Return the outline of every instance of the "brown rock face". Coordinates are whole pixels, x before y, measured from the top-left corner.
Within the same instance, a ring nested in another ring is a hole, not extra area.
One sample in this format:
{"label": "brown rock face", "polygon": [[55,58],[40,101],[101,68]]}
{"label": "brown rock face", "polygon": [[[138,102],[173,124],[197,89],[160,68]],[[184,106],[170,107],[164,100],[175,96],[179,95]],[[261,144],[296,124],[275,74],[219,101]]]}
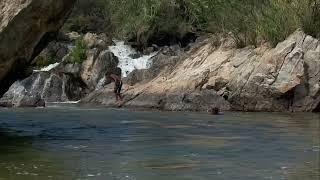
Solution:
{"label": "brown rock face", "polygon": [[0,97],[15,80],[24,76],[24,69],[30,62],[34,56],[38,54],[46,44],[50,38],[52,36],[60,29],[73,6],[75,0],[1,0],[0,3],[0,84],[1,82],[0,91]]}

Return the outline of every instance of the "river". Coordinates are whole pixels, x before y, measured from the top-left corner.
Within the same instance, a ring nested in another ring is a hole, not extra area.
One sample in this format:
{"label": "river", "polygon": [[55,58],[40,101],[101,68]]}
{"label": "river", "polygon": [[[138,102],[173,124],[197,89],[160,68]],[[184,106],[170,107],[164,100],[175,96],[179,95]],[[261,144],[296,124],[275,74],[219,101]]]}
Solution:
{"label": "river", "polygon": [[287,179],[292,180],[318,180],[320,173],[320,115],[304,113],[291,114],[279,113],[248,113],[228,112],[220,116],[212,116],[204,113],[170,112],[152,112],[80,107],[73,106],[37,109],[0,109],[0,180],[41,180],[45,179],[64,180],[82,179],[107,180],[233,180]]}

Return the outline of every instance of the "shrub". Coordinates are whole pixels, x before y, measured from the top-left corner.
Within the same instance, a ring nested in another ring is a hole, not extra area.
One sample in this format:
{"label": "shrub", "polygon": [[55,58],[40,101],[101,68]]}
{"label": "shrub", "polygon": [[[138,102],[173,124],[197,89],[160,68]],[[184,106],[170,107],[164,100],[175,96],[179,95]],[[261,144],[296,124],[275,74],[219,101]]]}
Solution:
{"label": "shrub", "polygon": [[41,68],[45,67],[51,64],[53,64],[57,62],[57,59],[53,58],[55,57],[49,54],[47,55],[39,55],[36,60],[36,67],[40,69]]}
{"label": "shrub", "polygon": [[87,58],[86,54],[87,46],[83,39],[83,37],[80,37],[80,38],[76,40],[74,49],[71,51],[70,58],[70,62],[72,63],[76,63],[80,64]]}
{"label": "shrub", "polygon": [[240,47],[247,45],[255,45],[258,37],[270,42],[275,45],[281,41],[298,28],[303,28],[305,32],[314,36],[319,37],[320,31],[320,0],[79,0],[74,12],[69,21],[69,29],[81,31],[107,31],[113,36],[121,39],[132,40],[141,45],[146,46],[151,44],[155,41],[171,41],[176,42],[180,40],[190,33],[220,33],[225,34],[232,32],[236,41]]}
{"label": "shrub", "polygon": [[110,20],[109,9],[108,0],[78,0],[74,8],[70,17],[66,22],[63,28],[62,27],[63,31],[75,31],[80,33],[93,32],[105,32],[110,30],[110,24],[111,26]]}
{"label": "shrub", "polygon": [[308,5],[305,11],[304,15],[302,19],[302,26],[304,30],[306,33],[318,38],[320,38],[320,0],[309,0],[308,3]]}

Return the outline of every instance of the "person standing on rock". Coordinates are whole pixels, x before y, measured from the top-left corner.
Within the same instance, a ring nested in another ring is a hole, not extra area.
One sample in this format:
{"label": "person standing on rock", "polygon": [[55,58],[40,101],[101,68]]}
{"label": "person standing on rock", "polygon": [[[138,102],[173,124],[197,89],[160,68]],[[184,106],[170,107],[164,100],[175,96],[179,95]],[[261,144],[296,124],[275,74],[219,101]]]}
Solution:
{"label": "person standing on rock", "polygon": [[121,78],[122,77],[115,74],[113,74],[111,73],[110,75],[106,74],[107,78],[109,76],[115,84],[114,91],[116,97],[116,101],[120,101],[118,100],[122,101],[123,99],[122,94],[121,96],[121,91],[123,83]]}

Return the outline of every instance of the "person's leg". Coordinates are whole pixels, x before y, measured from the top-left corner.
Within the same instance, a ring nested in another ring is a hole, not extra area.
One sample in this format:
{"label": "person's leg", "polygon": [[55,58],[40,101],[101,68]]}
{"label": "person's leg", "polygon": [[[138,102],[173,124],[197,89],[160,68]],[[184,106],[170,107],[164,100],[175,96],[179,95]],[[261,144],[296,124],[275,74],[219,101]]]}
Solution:
{"label": "person's leg", "polygon": [[115,87],[114,92],[116,99],[117,102],[118,100],[118,98],[117,87]]}
{"label": "person's leg", "polygon": [[116,101],[119,101],[118,95],[119,94],[115,93],[116,99]]}
{"label": "person's leg", "polygon": [[118,96],[121,101],[123,100],[123,98],[121,94],[122,93],[118,93]]}
{"label": "person's leg", "polygon": [[120,83],[118,89],[118,95],[121,101],[123,100],[123,98],[121,94],[122,85],[124,84]]}

